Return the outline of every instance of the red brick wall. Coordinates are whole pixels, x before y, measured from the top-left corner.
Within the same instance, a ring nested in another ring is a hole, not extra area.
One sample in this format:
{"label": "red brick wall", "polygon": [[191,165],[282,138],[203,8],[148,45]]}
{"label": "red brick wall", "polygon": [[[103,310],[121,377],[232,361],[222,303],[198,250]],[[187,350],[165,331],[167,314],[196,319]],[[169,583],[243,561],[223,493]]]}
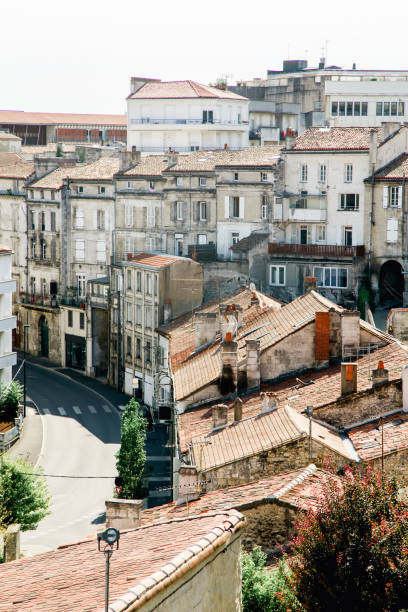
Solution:
{"label": "red brick wall", "polygon": [[315,320],[315,355],[316,361],[328,361],[330,353],[330,312],[317,312]]}

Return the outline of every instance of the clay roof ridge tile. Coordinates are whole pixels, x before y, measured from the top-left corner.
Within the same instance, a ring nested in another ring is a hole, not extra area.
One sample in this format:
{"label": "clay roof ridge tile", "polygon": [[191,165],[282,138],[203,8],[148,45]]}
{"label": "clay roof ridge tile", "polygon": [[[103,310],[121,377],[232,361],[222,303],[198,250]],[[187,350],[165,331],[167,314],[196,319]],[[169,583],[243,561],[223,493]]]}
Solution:
{"label": "clay roof ridge tile", "polygon": [[318,470],[315,464],[309,464],[303,471],[303,472],[292,480],[290,482],[275,493],[267,497],[270,501],[279,500],[283,495],[287,493],[296,486],[303,483],[305,479],[309,478],[313,474]]}

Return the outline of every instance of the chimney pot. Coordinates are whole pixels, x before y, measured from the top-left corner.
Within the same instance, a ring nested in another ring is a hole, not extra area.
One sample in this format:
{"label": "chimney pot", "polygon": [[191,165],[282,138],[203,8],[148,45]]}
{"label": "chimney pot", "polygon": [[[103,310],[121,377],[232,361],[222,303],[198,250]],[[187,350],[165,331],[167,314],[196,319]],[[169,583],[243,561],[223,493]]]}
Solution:
{"label": "chimney pot", "polygon": [[242,401],[239,397],[235,399],[234,406],[234,422],[238,422],[242,420],[242,415],[243,409],[242,407],[243,403]]}
{"label": "chimney pot", "polygon": [[372,370],[372,387],[378,386],[384,382],[388,381],[389,377],[389,373],[387,369],[384,368],[384,364],[383,361],[379,361],[377,369]]}
{"label": "chimney pot", "polygon": [[305,294],[312,290],[317,290],[317,278],[315,277],[308,276],[304,277],[304,294]]}
{"label": "chimney pot", "polygon": [[357,392],[357,363],[341,363],[341,396]]}
{"label": "chimney pot", "polygon": [[269,392],[264,392],[260,394],[261,400],[261,414],[273,411],[278,409],[279,404],[277,394]]}
{"label": "chimney pot", "polygon": [[383,361],[379,361],[378,364],[378,370],[383,369],[384,369],[384,363]]}
{"label": "chimney pot", "polygon": [[232,333],[228,332],[226,333],[226,337],[225,341],[227,342],[231,342],[232,340]]}
{"label": "chimney pot", "polygon": [[225,404],[219,404],[212,407],[212,427],[213,431],[227,426],[228,422],[228,406]]}

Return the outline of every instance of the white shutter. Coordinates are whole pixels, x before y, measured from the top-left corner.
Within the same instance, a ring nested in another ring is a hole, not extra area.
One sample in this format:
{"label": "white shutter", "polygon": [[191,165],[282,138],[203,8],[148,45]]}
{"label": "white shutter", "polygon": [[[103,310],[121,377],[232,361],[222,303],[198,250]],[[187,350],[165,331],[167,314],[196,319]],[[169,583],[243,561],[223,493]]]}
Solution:
{"label": "white shutter", "polygon": [[398,240],[398,220],[393,218],[389,219],[387,219],[387,230],[386,239],[387,243],[396,243]]}
{"label": "white shutter", "polygon": [[402,208],[402,186],[399,186],[398,189],[398,208]]}
{"label": "white shutter", "polygon": [[105,231],[109,231],[110,230],[109,219],[109,210],[106,210],[105,213]]}
{"label": "white shutter", "polygon": [[94,229],[98,229],[98,212],[96,209],[94,212]]}
{"label": "white shutter", "polygon": [[97,254],[96,252],[97,258],[97,262],[102,262],[106,263],[106,244],[104,240],[101,240],[97,241]]}
{"label": "white shutter", "polygon": [[226,219],[230,218],[230,200],[229,196],[225,196],[224,203],[225,201],[225,217]]}
{"label": "white shutter", "polygon": [[388,208],[388,186],[384,186],[383,189],[383,208]]}
{"label": "white shutter", "polygon": [[240,218],[244,218],[245,216],[245,198],[243,197],[239,197]]}

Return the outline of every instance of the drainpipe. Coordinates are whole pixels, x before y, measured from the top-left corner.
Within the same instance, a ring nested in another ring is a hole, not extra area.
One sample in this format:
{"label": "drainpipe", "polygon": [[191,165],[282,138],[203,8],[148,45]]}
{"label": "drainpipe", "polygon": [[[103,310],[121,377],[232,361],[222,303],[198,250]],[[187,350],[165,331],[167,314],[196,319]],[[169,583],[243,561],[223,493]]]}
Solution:
{"label": "drainpipe", "polygon": [[368,265],[369,281],[371,284],[372,255],[372,243],[373,235],[374,213],[374,182],[371,178],[371,206],[369,220],[369,233],[368,256]]}

